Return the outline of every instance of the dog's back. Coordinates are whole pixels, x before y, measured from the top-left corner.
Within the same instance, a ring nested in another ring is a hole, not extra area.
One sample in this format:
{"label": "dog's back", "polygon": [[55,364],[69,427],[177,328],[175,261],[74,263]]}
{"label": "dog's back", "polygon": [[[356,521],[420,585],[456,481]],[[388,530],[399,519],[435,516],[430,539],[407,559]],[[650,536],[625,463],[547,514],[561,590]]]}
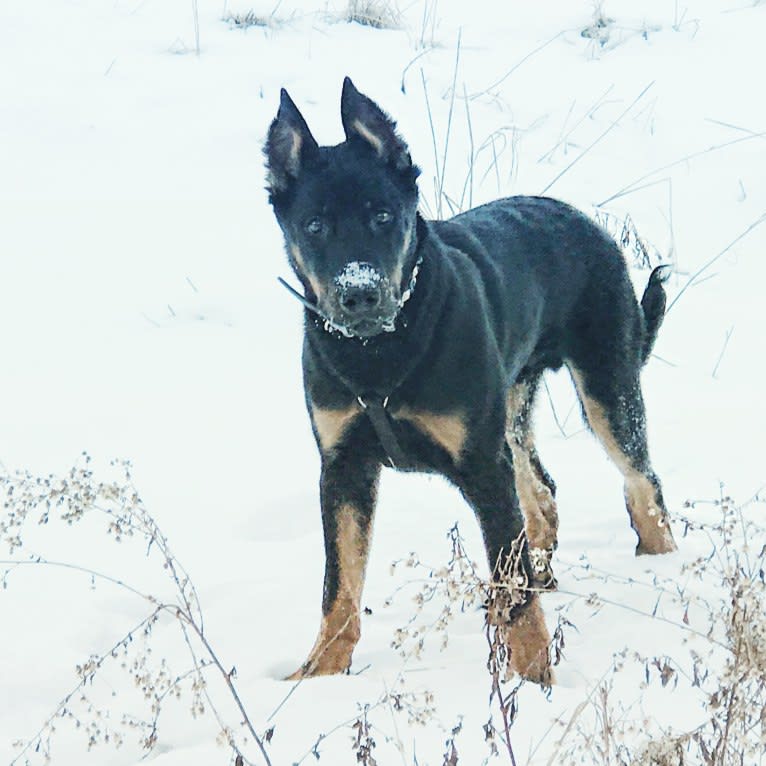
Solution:
{"label": "dog's back", "polygon": [[[475,265],[492,308],[493,328],[512,381],[520,374],[536,373],[545,368],[558,368],[568,359],[578,359],[585,339],[602,347],[619,342],[622,353],[634,358],[637,366],[643,359],[644,325],[638,304],[634,298],[624,259],[614,241],[596,224],[569,205],[550,198],[519,196],[499,200],[470,210],[447,221],[432,223],[433,232],[451,249],[451,258],[469,258]],[[619,339],[615,337],[615,326],[619,326]]]}

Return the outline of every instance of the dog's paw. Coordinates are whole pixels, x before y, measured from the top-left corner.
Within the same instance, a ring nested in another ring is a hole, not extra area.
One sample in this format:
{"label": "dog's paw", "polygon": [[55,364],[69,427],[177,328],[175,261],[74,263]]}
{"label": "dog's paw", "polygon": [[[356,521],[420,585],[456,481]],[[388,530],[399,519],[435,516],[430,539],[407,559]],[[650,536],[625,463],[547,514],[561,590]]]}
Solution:
{"label": "dog's paw", "polygon": [[310,677],[305,674],[303,665],[298,670],[284,677],[283,680],[293,682],[302,680],[305,678]]}
{"label": "dog's paw", "polygon": [[299,681],[315,677],[341,674],[347,671],[348,667],[341,667],[335,664],[327,663],[322,663],[310,660],[303,664],[294,672],[283,679],[286,681]]}
{"label": "dog's paw", "polygon": [[526,680],[545,686],[550,686],[556,683],[550,660],[550,637],[538,597],[533,597],[528,604],[521,608],[510,625],[506,629],[506,642],[510,657],[508,672],[513,671]]}
{"label": "dog's paw", "polygon": [[344,641],[336,641],[316,647],[305,662],[294,672],[283,679],[289,681],[297,681],[318,676],[337,675],[347,672],[351,664],[353,646]]}
{"label": "dog's paw", "polygon": [[657,555],[675,552],[678,548],[668,524],[667,515],[655,512],[652,516],[658,516],[657,525],[656,529],[650,529],[649,533],[643,530],[638,544],[636,548],[636,556],[647,555]]}

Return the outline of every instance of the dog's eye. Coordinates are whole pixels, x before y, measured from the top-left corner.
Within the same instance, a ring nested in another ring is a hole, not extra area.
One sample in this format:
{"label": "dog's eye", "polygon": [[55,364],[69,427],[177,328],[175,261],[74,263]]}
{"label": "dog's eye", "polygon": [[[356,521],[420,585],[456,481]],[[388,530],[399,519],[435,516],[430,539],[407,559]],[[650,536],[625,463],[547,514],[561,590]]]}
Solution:
{"label": "dog's eye", "polygon": [[383,226],[389,223],[393,220],[393,215],[389,211],[385,210],[378,210],[374,215],[373,219],[375,224],[379,226]]}
{"label": "dog's eye", "polygon": [[314,217],[309,219],[305,225],[305,228],[308,233],[312,235],[317,235],[321,234],[324,230],[325,226],[323,220],[319,217]]}

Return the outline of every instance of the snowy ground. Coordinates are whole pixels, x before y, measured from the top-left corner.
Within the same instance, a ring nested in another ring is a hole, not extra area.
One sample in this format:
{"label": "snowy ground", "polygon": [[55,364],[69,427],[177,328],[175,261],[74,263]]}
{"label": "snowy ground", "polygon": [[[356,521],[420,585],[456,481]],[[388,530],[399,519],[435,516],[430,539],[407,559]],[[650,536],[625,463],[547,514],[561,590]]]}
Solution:
{"label": "snowy ground", "polygon": [[[339,88],[346,73],[395,117],[421,168],[423,200],[435,211],[434,179],[443,162],[450,108],[454,105],[443,190],[460,201],[470,164],[469,116],[475,156],[471,201],[545,190],[593,213],[596,205],[620,222],[629,214],[643,237],[676,265],[670,297],[679,294],[693,274],[738,239],[672,306],[644,376],[652,454],[672,512],[689,500],[719,497],[720,487],[743,503],[766,484],[763,315],[766,233],[766,202],[766,104],[760,96],[766,5],[735,0],[651,0],[640,5],[614,0],[600,3],[605,26],[594,25],[594,2],[403,2],[402,30],[377,30],[337,20],[344,3],[199,2],[200,55],[196,56],[192,4],[179,0],[5,0],[0,9],[0,322],[2,333],[0,469],[62,474],[88,450],[97,476],[111,476],[110,458],[130,458],[137,488],[200,592],[208,634],[227,666],[236,665],[238,689],[259,732],[275,726],[270,751],[274,765],[310,762],[317,735],[357,716],[360,704],[373,703],[402,676],[409,691],[431,690],[437,715],[424,727],[385,707],[372,711],[378,762],[441,766],[446,732],[463,716],[459,762],[478,765],[488,753],[481,727],[490,716],[481,613],[458,615],[443,653],[435,636],[422,658],[404,661],[389,643],[415,610],[407,589],[384,607],[384,602],[413,572],[389,573],[391,562],[414,552],[437,568],[448,559],[447,529],[457,520],[473,558],[482,559],[478,529],[457,493],[435,478],[385,475],[364,602],[369,608],[351,676],[303,682],[269,723],[267,719],[292,686],[280,679],[304,660],[318,626],[323,556],[317,494],[318,461],[303,406],[299,369],[301,313],[275,281],[287,271],[278,229],[265,199],[261,144],[284,85],[323,144],[340,141]],[[547,764],[560,730],[605,675],[624,646],[649,656],[685,651],[683,630],[638,614],[655,609],[656,589],[618,583],[616,577],[683,582],[682,564],[710,550],[705,535],[690,533],[673,556],[635,560],[617,472],[582,426],[569,380],[561,374],[547,380],[561,429],[545,396],[537,408],[538,445],[558,486],[561,521],[558,571],[561,593],[543,598],[551,627],[561,607],[572,622],[557,685],[547,698],[535,688],[522,688],[513,736],[518,763]],[[76,682],[75,666],[107,649],[146,614],[146,604],[122,590],[71,571],[27,567],[12,570],[0,595],[0,761],[10,763]],[[96,521],[71,526],[58,522],[28,530],[20,559],[32,552],[109,574],[151,593],[165,590],[166,574],[139,542],[113,543]],[[209,715],[193,720],[187,695],[166,704],[153,757],[159,766],[227,763],[228,751],[214,743],[219,727]],[[661,726],[692,727],[701,715],[695,696],[638,690],[640,674],[627,670],[615,679],[615,694],[645,731]],[[87,736],[62,720],[51,749],[54,764],[135,764],[143,756],[129,732],[121,749],[101,745],[86,755]],[[89,687],[116,720],[142,710],[116,663]],[[176,674],[189,666],[173,620],[165,619],[152,632],[153,663],[166,656]],[[323,763],[355,763],[350,729],[341,729],[320,744]],[[251,9],[274,19],[271,28],[235,29],[221,17]],[[601,583],[570,567],[582,557],[615,576]],[[239,724],[219,683],[210,682],[232,727]],[[613,603],[595,606],[573,596],[594,591]],[[657,612],[678,623],[679,608],[663,601]],[[425,92],[437,135],[435,153]],[[745,513],[764,516],[756,502]],[[635,270],[640,289],[648,272]]]}

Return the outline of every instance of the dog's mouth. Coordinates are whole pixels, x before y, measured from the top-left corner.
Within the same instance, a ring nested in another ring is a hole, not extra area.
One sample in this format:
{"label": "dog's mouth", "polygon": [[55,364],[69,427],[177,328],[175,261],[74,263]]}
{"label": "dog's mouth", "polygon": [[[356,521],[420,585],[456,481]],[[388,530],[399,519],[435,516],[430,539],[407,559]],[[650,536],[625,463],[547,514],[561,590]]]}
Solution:
{"label": "dog's mouth", "polygon": [[397,321],[402,309],[413,293],[423,258],[418,258],[414,266],[409,280],[401,295],[396,295],[388,279],[368,263],[350,262],[333,281],[333,289],[325,293],[328,298],[313,303],[293,288],[284,279],[279,278],[280,283],[309,310],[317,315],[323,322],[324,329],[330,333],[337,333],[344,337],[366,340],[387,333],[394,333],[397,328]]}
{"label": "dog's mouth", "polygon": [[396,329],[396,321],[398,314],[398,310],[390,316],[384,317],[380,316],[372,318],[359,319],[353,322],[349,322],[343,318],[334,318],[330,320],[330,329],[337,330],[346,337],[354,337],[362,339],[368,339],[386,333],[393,333]]}

